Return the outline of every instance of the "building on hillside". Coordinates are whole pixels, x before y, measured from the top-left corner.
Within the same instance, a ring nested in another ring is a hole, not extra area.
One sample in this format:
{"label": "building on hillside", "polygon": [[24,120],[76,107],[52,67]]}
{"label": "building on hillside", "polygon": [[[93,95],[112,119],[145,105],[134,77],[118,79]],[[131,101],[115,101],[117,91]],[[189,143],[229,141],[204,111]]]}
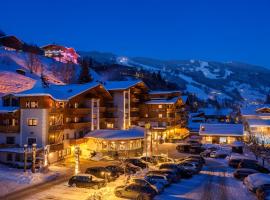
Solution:
{"label": "building on hillside", "polygon": [[150,123],[152,136],[156,142],[163,139],[172,140],[177,140],[185,138],[189,133],[186,127],[187,120],[187,116],[183,102],[181,97],[181,93],[178,91],[153,91],[149,93],[149,100],[145,102],[145,103],[141,105],[141,114],[140,126],[144,126],[146,123]]}
{"label": "building on hillside", "polygon": [[213,108],[202,108],[197,112],[201,112],[204,113],[204,117],[207,123],[232,123],[232,118],[231,116],[233,112],[233,110],[229,108],[223,108],[219,109]]}
{"label": "building on hillside", "polygon": [[212,124],[204,123],[200,125],[200,128],[199,135],[202,136],[202,142],[205,143],[227,144],[231,144],[236,141],[240,141],[244,139],[244,132],[243,125],[241,124]]}
{"label": "building on hillside", "polygon": [[138,125],[140,114],[140,105],[146,101],[148,88],[143,81],[135,80],[137,81],[110,81],[105,83],[105,87],[111,94],[113,98],[112,101],[107,102],[106,107],[107,105],[107,111],[104,117],[105,124],[105,128],[123,129],[124,130],[130,128],[131,126]]}
{"label": "building on hillside", "polygon": [[243,122],[246,134],[250,140],[254,140],[260,144],[264,144],[269,145],[270,143],[270,105],[254,105],[243,108],[240,109],[241,119]]}
{"label": "building on hillside", "polygon": [[40,47],[44,50],[45,56],[52,58],[60,62],[67,63],[72,63],[77,64],[79,56],[74,49],[74,48],[62,46],[54,44],[50,44],[42,47]]}
{"label": "building on hillside", "polygon": [[23,46],[24,42],[23,42],[16,37],[14,36],[3,36],[1,37],[0,38],[0,46],[3,46],[4,49],[10,51],[18,51],[23,49]]}

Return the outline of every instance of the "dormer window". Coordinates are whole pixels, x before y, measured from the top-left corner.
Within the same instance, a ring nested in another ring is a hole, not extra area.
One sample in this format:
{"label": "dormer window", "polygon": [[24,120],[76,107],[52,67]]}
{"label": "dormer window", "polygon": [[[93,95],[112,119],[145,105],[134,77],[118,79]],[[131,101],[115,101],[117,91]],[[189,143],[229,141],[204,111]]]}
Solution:
{"label": "dormer window", "polygon": [[27,101],[26,104],[26,108],[38,108],[38,101]]}

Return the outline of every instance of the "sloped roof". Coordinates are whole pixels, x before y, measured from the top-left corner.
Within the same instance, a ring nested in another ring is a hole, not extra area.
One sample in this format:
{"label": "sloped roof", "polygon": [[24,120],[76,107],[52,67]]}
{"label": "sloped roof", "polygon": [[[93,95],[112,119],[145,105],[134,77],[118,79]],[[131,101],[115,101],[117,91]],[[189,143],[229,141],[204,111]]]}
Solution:
{"label": "sloped roof", "polygon": [[256,119],[247,119],[247,122],[249,126],[254,127],[261,127],[259,126],[266,127],[264,126],[270,127],[270,120]]}
{"label": "sloped roof", "polygon": [[203,108],[199,110],[199,111],[204,113],[206,116],[209,115],[224,116],[230,115],[232,113],[232,109],[226,108],[219,109],[213,108]]}
{"label": "sloped roof", "polygon": [[4,106],[0,106],[0,113],[11,113],[15,112],[19,110],[19,107],[12,107]]}
{"label": "sloped roof", "polygon": [[270,105],[268,104],[265,104],[261,105],[252,105],[242,108],[241,108],[240,112],[241,110],[241,115],[245,116],[252,115],[257,115],[266,116],[270,115],[270,113],[262,113],[258,112],[258,110],[266,108],[270,109]]}
{"label": "sloped roof", "polygon": [[145,102],[145,104],[175,104],[180,97],[174,97],[170,99],[155,99],[148,101]]}
{"label": "sloped roof", "polygon": [[203,135],[218,136],[243,136],[243,132],[244,132],[242,124],[210,124],[204,123],[200,125],[200,128],[199,135]]}
{"label": "sloped roof", "polygon": [[127,130],[121,130],[107,129],[103,129],[97,130],[90,132],[86,135],[85,134],[85,138],[96,138],[108,140],[122,140],[139,139],[144,138],[144,128],[137,126]]}
{"label": "sloped roof", "polygon": [[14,94],[14,95],[18,97],[35,96],[49,96],[54,99],[57,100],[62,100],[66,101],[84,92],[88,91],[88,90],[99,86],[104,88],[105,91],[106,89],[100,83],[94,82],[90,82],[90,83],[83,84],[79,84],[59,85],[51,85],[48,87],[42,87],[41,85],[37,85],[35,86],[31,89],[20,93]]}
{"label": "sloped roof", "polygon": [[186,103],[188,98],[188,96],[181,96],[183,103]]}
{"label": "sloped roof", "polygon": [[125,90],[130,88],[140,83],[144,83],[143,81],[139,80],[132,80],[128,81],[109,81],[105,82],[105,84],[104,85],[107,90]]}
{"label": "sloped roof", "polygon": [[166,90],[162,91],[164,90],[159,91],[155,90],[157,91],[150,91],[149,94],[169,94],[178,93],[176,92],[182,93],[178,90]]}

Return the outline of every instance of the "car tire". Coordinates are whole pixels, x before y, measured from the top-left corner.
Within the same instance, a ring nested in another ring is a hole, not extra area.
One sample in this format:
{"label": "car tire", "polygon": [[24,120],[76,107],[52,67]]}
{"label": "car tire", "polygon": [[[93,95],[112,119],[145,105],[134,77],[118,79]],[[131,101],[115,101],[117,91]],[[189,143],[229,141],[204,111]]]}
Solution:
{"label": "car tire", "polygon": [[76,183],[72,183],[71,186],[72,187],[77,187]]}
{"label": "car tire", "polygon": [[121,199],[122,195],[121,192],[117,191],[116,193],[115,191],[115,196],[120,197]]}

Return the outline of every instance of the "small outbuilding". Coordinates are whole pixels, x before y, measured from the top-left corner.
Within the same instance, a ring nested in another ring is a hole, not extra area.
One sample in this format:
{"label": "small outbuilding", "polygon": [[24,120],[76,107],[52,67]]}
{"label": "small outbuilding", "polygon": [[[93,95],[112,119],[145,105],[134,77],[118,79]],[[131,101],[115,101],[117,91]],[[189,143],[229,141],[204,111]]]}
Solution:
{"label": "small outbuilding", "polygon": [[240,141],[243,140],[243,135],[244,131],[243,126],[242,124],[210,124],[204,123],[200,125],[199,135],[202,136],[202,142],[205,143],[227,144],[231,144],[236,141]]}

